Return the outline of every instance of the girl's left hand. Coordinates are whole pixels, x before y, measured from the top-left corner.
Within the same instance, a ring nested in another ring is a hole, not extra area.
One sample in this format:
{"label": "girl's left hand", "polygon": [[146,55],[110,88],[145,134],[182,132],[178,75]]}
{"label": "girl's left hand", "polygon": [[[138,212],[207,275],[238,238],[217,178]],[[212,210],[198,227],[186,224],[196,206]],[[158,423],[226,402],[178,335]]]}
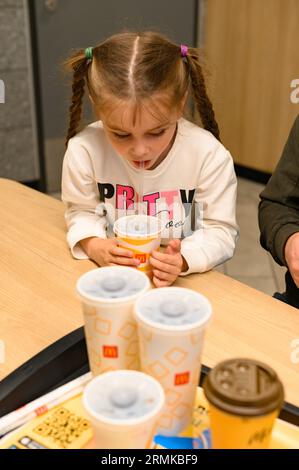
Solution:
{"label": "girl's left hand", "polygon": [[156,287],[162,287],[169,286],[174,283],[179,274],[183,271],[185,271],[188,269],[188,265],[183,257],[180,252],[181,248],[181,241],[178,239],[171,239],[166,249],[163,253],[155,250],[151,253],[150,263],[153,268],[153,282]]}

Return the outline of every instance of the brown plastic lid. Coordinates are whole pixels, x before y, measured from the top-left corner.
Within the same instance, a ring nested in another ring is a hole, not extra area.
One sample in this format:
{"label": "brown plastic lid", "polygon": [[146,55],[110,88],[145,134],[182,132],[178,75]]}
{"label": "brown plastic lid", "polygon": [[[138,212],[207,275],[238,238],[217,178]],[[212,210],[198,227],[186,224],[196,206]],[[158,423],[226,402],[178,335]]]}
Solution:
{"label": "brown plastic lid", "polygon": [[246,416],[255,416],[267,414],[281,407],[284,399],[284,392],[282,384],[274,370],[265,364],[251,359],[236,358],[224,361],[215,366],[209,373],[204,381],[203,388],[206,396],[209,402],[216,407],[228,413]]}

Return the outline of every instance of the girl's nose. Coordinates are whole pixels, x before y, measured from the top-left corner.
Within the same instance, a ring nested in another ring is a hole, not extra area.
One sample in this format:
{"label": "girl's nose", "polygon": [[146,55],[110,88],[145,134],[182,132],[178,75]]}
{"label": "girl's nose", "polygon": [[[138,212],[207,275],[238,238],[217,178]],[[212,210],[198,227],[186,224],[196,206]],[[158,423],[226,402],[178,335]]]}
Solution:
{"label": "girl's nose", "polygon": [[141,143],[137,143],[132,147],[131,152],[130,152],[133,158],[137,158],[137,159],[145,157],[148,153],[148,148],[144,144],[140,142]]}

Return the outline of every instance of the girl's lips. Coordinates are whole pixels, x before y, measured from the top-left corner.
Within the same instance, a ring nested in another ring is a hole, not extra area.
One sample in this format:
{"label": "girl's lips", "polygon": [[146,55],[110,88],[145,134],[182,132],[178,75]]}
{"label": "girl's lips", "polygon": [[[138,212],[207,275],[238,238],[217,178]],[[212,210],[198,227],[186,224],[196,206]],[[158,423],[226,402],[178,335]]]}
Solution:
{"label": "girl's lips", "polygon": [[152,160],[148,160],[144,161],[132,161],[132,163],[133,163],[135,167],[140,168],[145,168],[150,165],[151,161]]}

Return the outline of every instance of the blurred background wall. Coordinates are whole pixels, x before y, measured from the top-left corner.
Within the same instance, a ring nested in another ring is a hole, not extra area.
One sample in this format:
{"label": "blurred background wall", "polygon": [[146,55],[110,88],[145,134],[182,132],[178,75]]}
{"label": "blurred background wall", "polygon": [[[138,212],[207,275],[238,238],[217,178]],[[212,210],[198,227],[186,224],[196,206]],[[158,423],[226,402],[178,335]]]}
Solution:
{"label": "blurred background wall", "polygon": [[28,7],[27,3],[22,0],[0,0],[0,79],[5,83],[5,102],[0,104],[0,176],[27,182],[38,181],[40,177],[39,159],[37,145],[37,128],[35,108],[33,82],[33,71],[31,57],[31,41]]}
{"label": "blurred background wall", "polygon": [[[202,20],[205,51],[211,76],[211,96],[219,123],[223,142],[232,153],[235,163],[243,167],[261,172],[272,173],[280,156],[283,147],[295,118],[299,111],[299,22],[299,0],[205,0]],[[295,79],[297,83],[297,94],[291,84]]]}

